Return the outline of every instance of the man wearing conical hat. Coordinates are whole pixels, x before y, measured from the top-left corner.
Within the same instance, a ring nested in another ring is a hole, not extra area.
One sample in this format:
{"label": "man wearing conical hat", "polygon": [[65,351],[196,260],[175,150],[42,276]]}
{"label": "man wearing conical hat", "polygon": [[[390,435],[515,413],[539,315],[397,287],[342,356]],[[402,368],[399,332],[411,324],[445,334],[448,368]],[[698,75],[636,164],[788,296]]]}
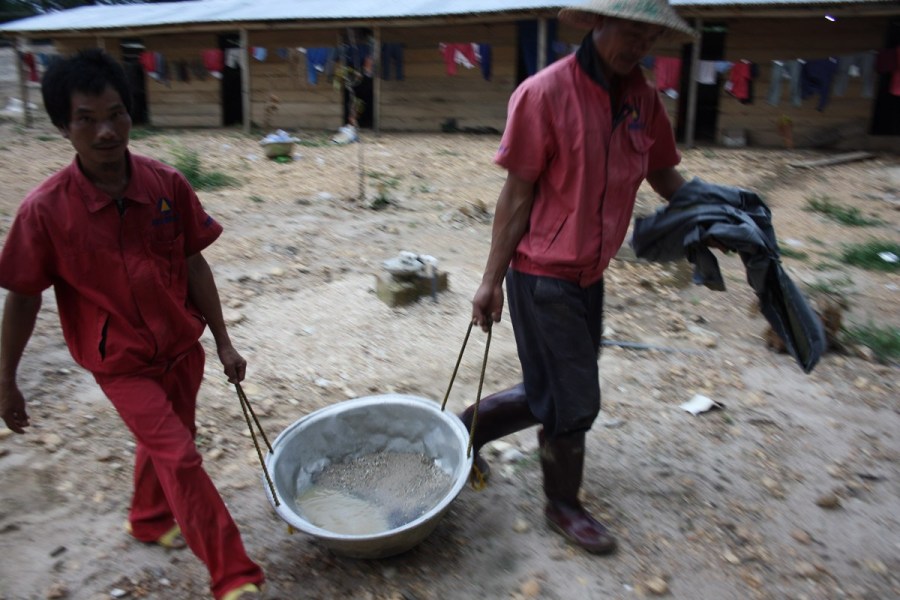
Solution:
{"label": "man wearing conical hat", "polygon": [[[502,317],[504,277],[524,383],[482,399],[478,407],[474,445],[476,450],[488,442],[538,423],[546,505],[545,514],[550,526],[571,542],[600,555],[616,549],[615,537],[585,510],[578,498],[584,463],[585,436],[600,411],[598,360],[602,329],[603,273],[625,239],[639,185],[645,180],[667,200],[686,182],[675,168],[680,161],[670,122],[655,89],[646,82],[638,64],[662,36],[677,36],[687,41],[694,33],[664,0],[591,0],[561,11],[558,18],[567,25],[589,29],[579,49],[524,81],[511,96],[506,127],[494,161],[509,172],[497,203],[491,246],[482,281],[473,299],[473,321],[486,330]],[[476,412],[471,406],[460,417],[470,427]],[[488,464],[476,454],[476,468],[486,476]]]}

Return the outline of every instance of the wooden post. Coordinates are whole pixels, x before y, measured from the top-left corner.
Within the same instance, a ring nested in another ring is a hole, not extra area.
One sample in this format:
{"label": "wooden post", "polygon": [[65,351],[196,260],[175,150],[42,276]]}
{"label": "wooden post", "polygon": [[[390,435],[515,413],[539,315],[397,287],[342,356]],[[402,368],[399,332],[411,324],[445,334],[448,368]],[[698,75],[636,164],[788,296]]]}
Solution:
{"label": "wooden post", "polygon": [[250,52],[248,31],[245,27],[240,30],[240,54],[241,82],[243,131],[246,135],[251,133],[252,105],[251,83],[249,53]]}
{"label": "wooden post", "polygon": [[374,27],[373,32],[373,44],[374,64],[373,83],[373,131],[377,136],[380,132],[381,108],[381,77],[378,75],[382,72],[381,39],[381,27]]}
{"label": "wooden post", "polygon": [[20,94],[23,104],[23,126],[29,129],[32,125],[33,120],[29,105],[28,74],[26,74],[23,62],[23,57],[27,50],[27,45],[26,38],[20,37],[16,39],[15,52],[15,57]]}
{"label": "wooden post", "polygon": [[684,143],[687,148],[694,148],[695,140],[696,116],[698,97],[698,89],[697,74],[699,70],[700,56],[702,45],[702,33],[703,23],[702,19],[696,19],[694,25],[695,28],[700,35],[692,44],[691,60],[688,86],[688,90],[685,133],[685,139]]}
{"label": "wooden post", "polygon": [[546,66],[547,48],[547,19],[543,17],[538,19],[538,46],[537,51],[538,53],[536,65],[538,71],[542,70]]}

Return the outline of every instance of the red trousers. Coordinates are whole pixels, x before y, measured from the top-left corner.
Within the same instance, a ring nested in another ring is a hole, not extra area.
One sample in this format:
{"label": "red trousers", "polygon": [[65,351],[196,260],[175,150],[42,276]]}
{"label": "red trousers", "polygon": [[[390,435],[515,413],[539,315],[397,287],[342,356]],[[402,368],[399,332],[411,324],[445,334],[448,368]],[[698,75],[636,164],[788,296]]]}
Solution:
{"label": "red trousers", "polygon": [[202,459],[194,444],[196,399],[204,370],[205,354],[199,341],[197,346],[163,372],[159,369],[135,374],[108,376],[95,375],[96,380],[134,436],[137,442],[134,475],[134,492],[129,515],[133,535],[140,540],[150,542],[159,538],[177,522],[189,547],[207,567],[211,576],[211,588],[215,599],[245,583],[262,584],[264,577],[262,571],[246,554],[238,529],[216,488],[202,466]]}

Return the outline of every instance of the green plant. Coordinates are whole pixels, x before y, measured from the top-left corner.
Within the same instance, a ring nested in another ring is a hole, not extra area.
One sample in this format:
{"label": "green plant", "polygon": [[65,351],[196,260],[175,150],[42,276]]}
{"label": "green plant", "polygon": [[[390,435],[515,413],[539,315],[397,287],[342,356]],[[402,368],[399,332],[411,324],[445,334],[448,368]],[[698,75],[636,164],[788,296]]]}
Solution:
{"label": "green plant", "polygon": [[253,202],[256,203],[263,203],[266,201],[261,196],[255,195],[251,195],[249,199]]}
{"label": "green plant", "polygon": [[199,155],[195,150],[176,148],[173,152],[175,160],[173,166],[182,173],[195,190],[209,190],[232,186],[237,183],[236,179],[226,174],[216,171],[207,171],[203,169]]}
{"label": "green plant", "polygon": [[835,203],[828,196],[815,196],[807,200],[806,210],[820,213],[832,220],[839,223],[850,226],[868,226],[882,224],[880,220],[865,217],[856,207],[848,207]]}
{"label": "green plant", "polygon": [[853,284],[852,280],[848,275],[840,278],[828,280],[818,279],[808,285],[809,289],[813,291],[842,297],[847,295]]}
{"label": "green plant", "polygon": [[781,256],[801,260],[808,258],[808,254],[804,252],[788,247],[781,247],[780,252]]}
{"label": "green plant", "polygon": [[162,130],[151,126],[141,126],[132,128],[129,136],[131,140],[139,140],[148,138],[162,134]]}
{"label": "green plant", "polygon": [[900,359],[900,328],[891,326],[879,327],[872,323],[866,325],[849,327],[844,330],[845,338],[871,349],[878,360],[884,362],[890,362]]}
{"label": "green plant", "polygon": [[56,136],[42,135],[38,135],[36,139],[39,141],[45,142],[54,141],[58,139]]}
{"label": "green plant", "polygon": [[369,207],[376,210],[382,209],[393,203],[392,192],[399,187],[400,179],[390,175],[374,171],[370,171],[365,174],[375,181],[376,195],[373,201]]}
{"label": "green plant", "polygon": [[898,260],[900,256],[900,244],[884,240],[873,240],[865,243],[846,246],[840,257],[848,264],[871,270],[890,272],[897,272],[900,268]]}

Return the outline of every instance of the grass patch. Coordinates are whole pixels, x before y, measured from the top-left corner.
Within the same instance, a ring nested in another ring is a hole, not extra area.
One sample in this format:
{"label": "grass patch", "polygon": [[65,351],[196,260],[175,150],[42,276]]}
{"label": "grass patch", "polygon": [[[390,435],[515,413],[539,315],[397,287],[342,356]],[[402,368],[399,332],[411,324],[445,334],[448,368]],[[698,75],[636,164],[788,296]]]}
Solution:
{"label": "grass patch", "polygon": [[853,282],[850,277],[846,276],[840,278],[828,280],[820,279],[808,284],[810,290],[830,295],[843,297],[848,295],[853,286]]}
{"label": "grass patch", "polygon": [[850,327],[844,330],[847,339],[871,349],[878,360],[886,363],[900,361],[900,328],[888,326],[883,328],[870,323],[866,325]]}
{"label": "grass patch", "polygon": [[251,202],[258,203],[263,203],[266,201],[261,196],[255,195],[251,195],[249,199],[250,199]]}
{"label": "grass patch", "polygon": [[[900,268],[900,263],[897,259],[900,255],[900,244],[884,240],[873,240],[865,243],[846,246],[841,257],[845,263],[870,270],[890,272],[897,272]],[[884,258],[893,256],[893,262]]]}
{"label": "grass patch", "polygon": [[315,137],[311,138],[304,138],[295,144],[299,146],[310,147],[318,147],[334,145],[328,137]]}
{"label": "grass patch", "polygon": [[195,190],[210,190],[237,185],[237,180],[229,175],[216,171],[206,171],[202,166],[199,155],[196,151],[188,149],[177,149],[173,151],[175,159],[173,166],[183,174]]}
{"label": "grass patch", "polygon": [[131,129],[129,138],[132,140],[141,140],[163,134],[163,130],[152,126],[138,126]]}
{"label": "grass patch", "polygon": [[800,260],[804,260],[808,258],[808,254],[802,251],[796,250],[790,247],[783,247],[779,248],[781,256]]}
{"label": "grass patch", "polygon": [[39,135],[35,138],[39,141],[44,142],[49,142],[58,140],[57,136],[44,135],[42,134],[43,135]]}
{"label": "grass patch", "polygon": [[806,211],[819,213],[834,221],[844,225],[853,226],[869,226],[882,224],[882,220],[865,217],[857,208],[844,206],[833,202],[828,196],[816,196],[807,200]]}

